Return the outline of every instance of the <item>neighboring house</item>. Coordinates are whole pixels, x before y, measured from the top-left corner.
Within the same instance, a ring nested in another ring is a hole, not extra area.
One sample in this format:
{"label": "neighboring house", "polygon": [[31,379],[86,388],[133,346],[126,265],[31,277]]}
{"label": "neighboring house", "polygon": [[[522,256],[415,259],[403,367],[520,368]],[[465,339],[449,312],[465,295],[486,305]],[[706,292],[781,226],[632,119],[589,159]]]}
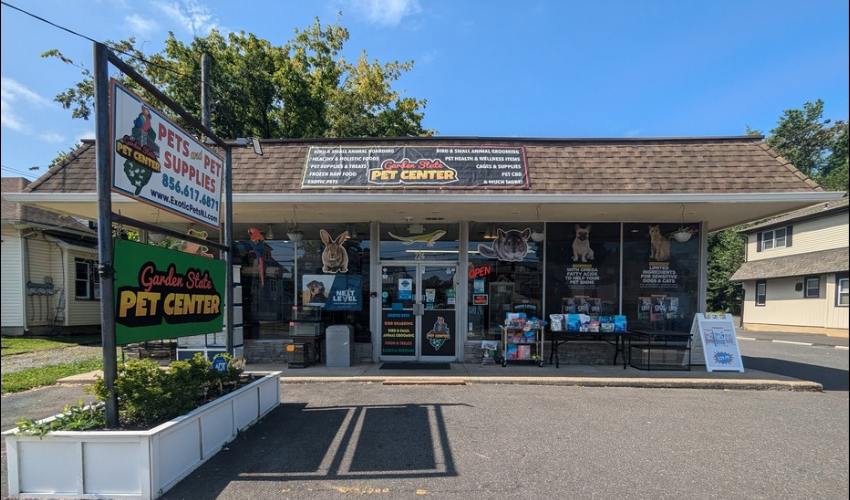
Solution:
{"label": "neighboring house", "polygon": [[29,184],[28,179],[3,177],[2,182],[2,290],[2,335],[39,335],[96,331],[100,325],[100,289],[97,265],[97,234],[86,224],[72,217],[7,201],[6,194],[23,192]]}
{"label": "neighboring house", "polygon": [[850,291],[848,282],[848,197],[782,215],[741,231],[747,239],[745,262],[730,279],[743,282],[744,292],[742,322],[744,327],[752,330],[803,331],[813,333],[848,333],[848,302]]}

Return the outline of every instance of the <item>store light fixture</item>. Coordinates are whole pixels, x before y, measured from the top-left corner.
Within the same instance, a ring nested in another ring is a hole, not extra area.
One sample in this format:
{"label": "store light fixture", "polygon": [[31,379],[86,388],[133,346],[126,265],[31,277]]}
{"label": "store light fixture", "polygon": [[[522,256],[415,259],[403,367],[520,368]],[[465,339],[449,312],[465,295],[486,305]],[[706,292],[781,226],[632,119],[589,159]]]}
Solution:
{"label": "store light fixture", "polygon": [[545,234],[542,228],[542,225],[540,221],[540,212],[541,206],[537,204],[536,208],[537,216],[537,228],[535,228],[530,236],[533,241],[539,243],[545,240]]}
{"label": "store light fixture", "polygon": [[483,237],[486,240],[493,240],[497,238],[497,231],[494,224],[488,224],[487,229]]}
{"label": "store light fixture", "polygon": [[274,238],[274,236],[272,224],[269,224],[265,238],[267,240],[273,240]]}

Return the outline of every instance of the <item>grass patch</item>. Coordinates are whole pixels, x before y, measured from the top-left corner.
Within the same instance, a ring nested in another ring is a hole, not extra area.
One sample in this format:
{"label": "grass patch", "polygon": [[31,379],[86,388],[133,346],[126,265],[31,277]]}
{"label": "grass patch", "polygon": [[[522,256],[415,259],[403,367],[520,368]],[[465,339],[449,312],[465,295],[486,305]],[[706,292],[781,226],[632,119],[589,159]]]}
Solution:
{"label": "grass patch", "polygon": [[38,387],[53,385],[58,380],[65,377],[102,369],[102,357],[97,357],[90,358],[68,363],[28,369],[3,375],[1,384],[2,394],[19,392]]}
{"label": "grass patch", "polygon": [[77,345],[97,343],[102,340],[100,335],[65,335],[67,336],[47,337],[14,337],[2,336],[2,349],[0,353],[4,355],[20,354],[20,353],[52,350]]}

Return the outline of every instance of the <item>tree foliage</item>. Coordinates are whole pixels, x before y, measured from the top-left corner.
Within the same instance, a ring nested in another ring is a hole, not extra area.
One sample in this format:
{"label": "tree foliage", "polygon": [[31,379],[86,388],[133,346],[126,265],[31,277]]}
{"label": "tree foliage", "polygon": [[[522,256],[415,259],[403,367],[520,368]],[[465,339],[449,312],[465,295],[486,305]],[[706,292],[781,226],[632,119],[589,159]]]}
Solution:
{"label": "tree foliage", "polygon": [[741,305],[742,284],[729,281],[729,279],[744,261],[744,255],[745,245],[743,237],[738,232],[738,228],[730,228],[725,230],[713,233],[708,236],[707,291],[707,311],[718,312],[729,312],[740,315]]}
{"label": "tree foliage", "polygon": [[[840,120],[835,122],[823,118],[823,101],[819,99],[813,103],[807,101],[801,109],[786,109],[765,140],[766,144],[826,190],[848,192],[848,123]],[[747,225],[710,234],[708,241],[708,261],[707,306],[709,310],[740,312],[741,284],[729,282],[729,278],[744,262],[745,244],[738,232]],[[759,131],[747,127],[746,133],[752,135],[764,135]]]}
{"label": "tree foliage", "polygon": [[[413,61],[382,63],[369,59],[365,50],[354,63],[346,61],[341,52],[349,37],[348,30],[336,24],[325,26],[316,18],[314,24],[302,31],[296,30],[293,38],[281,48],[248,32],[230,33],[226,37],[215,31],[204,37],[196,37],[188,44],[178,41],[171,32],[161,52],[147,56],[136,48],[134,39],[104,43],[113,51],[126,57],[125,61],[170,98],[194,116],[201,117],[202,55],[209,55],[210,122],[212,131],[221,138],[253,137],[268,138],[363,137],[418,136],[433,135],[434,131],[424,129],[422,123],[426,101],[408,97],[392,87],[402,74],[413,69]],[[76,118],[89,119],[93,110],[93,83],[91,71],[81,66],[83,80],[55,97]],[[126,76],[121,81],[148,102],[157,103],[155,99]],[[190,125],[163,106],[162,110],[185,129],[193,130]],[[55,49],[43,54],[79,66]]]}
{"label": "tree foliage", "polygon": [[823,101],[819,99],[814,102],[806,102],[802,109],[786,109],[769,136],[765,139],[765,143],[805,174],[817,182],[826,190],[848,191],[848,123],[840,120],[833,123],[830,119],[823,119]]}

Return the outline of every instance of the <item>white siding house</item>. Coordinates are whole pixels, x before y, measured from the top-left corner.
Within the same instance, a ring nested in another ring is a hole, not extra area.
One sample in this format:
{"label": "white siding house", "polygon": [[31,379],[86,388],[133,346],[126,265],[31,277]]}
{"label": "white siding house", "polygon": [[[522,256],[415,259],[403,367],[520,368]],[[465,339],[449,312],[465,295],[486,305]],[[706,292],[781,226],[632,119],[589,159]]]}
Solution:
{"label": "white siding house", "polygon": [[848,292],[848,239],[850,235],[848,220],[848,198],[841,199],[785,214],[742,231],[747,239],[745,262],[730,279],[743,282],[744,296],[742,322],[745,329],[758,330],[791,331],[848,335]]}
{"label": "white siding house", "polygon": [[0,262],[2,304],[2,334],[7,335],[39,335],[98,331],[100,324],[100,307],[97,268],[97,235],[88,226],[73,218],[7,201],[5,194],[24,191],[30,182],[23,178],[2,178],[2,258]]}

